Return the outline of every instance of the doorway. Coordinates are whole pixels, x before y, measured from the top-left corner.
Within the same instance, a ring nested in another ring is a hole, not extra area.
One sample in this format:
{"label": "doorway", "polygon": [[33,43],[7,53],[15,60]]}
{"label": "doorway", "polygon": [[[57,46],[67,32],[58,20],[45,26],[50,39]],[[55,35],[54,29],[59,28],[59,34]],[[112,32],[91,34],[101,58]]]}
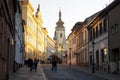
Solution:
{"label": "doorway", "polygon": [[96,53],[96,69],[99,69],[99,50],[97,50]]}
{"label": "doorway", "polygon": [[119,48],[114,48],[116,49],[112,49],[110,59],[111,57],[110,61],[114,62],[116,66],[113,67],[115,67],[115,71],[112,73],[114,73],[118,74],[119,72],[119,59],[120,61],[119,56],[120,56],[119,53]]}

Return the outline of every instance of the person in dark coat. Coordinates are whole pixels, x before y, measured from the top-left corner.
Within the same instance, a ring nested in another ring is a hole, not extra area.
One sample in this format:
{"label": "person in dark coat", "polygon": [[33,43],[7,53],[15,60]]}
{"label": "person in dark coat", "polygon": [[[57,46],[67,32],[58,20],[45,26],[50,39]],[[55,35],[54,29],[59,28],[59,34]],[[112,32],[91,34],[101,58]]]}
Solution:
{"label": "person in dark coat", "polygon": [[50,70],[54,71],[53,70],[57,71],[57,61],[58,60],[54,59],[52,61],[52,69]]}
{"label": "person in dark coat", "polygon": [[35,73],[37,71],[38,61],[35,57],[34,61],[33,66],[34,64]]}
{"label": "person in dark coat", "polygon": [[33,64],[33,60],[30,58],[29,57],[27,62],[29,67],[30,67],[30,71],[32,71]]}

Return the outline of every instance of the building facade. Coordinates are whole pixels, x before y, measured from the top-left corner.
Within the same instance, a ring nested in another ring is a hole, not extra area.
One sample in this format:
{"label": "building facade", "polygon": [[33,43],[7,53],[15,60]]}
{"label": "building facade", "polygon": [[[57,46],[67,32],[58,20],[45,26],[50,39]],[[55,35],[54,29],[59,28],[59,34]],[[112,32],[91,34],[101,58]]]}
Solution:
{"label": "building facade", "polygon": [[67,38],[67,64],[71,65],[71,33],[70,33]]}
{"label": "building facade", "polygon": [[87,18],[82,22],[77,22],[73,27],[71,30],[72,31],[68,37],[69,44],[70,44],[72,45],[68,48],[72,48],[67,50],[72,50],[68,52],[70,53],[70,52],[72,53],[68,55],[71,55],[71,64],[74,65],[74,64],[84,66],[88,66],[89,65],[89,61],[88,46],[88,32],[87,27],[90,22],[94,19],[97,14],[95,14]]}
{"label": "building facade", "polygon": [[[118,39],[119,33],[119,27],[118,29],[119,21],[120,17],[118,16],[119,12],[120,1],[118,0],[116,0],[114,1],[101,11],[97,17],[88,25],[89,29],[88,28],[89,34],[89,41],[92,41],[90,42],[89,43],[89,47],[91,43],[94,39],[95,44],[94,49],[94,60],[96,61],[94,61],[96,69],[97,69],[107,72],[114,73],[118,73],[120,72],[119,61],[120,60],[119,55],[120,55],[119,52],[119,37]],[[91,27],[93,29],[90,29],[90,25]],[[90,52],[90,49],[89,50]]]}
{"label": "building facade", "polygon": [[[73,45],[71,45],[69,50],[71,50],[69,52],[71,53],[69,55],[71,56],[69,56],[71,61],[70,61],[72,65],[75,65],[80,64],[80,58],[81,60],[80,56],[81,55],[77,53],[79,53],[78,46],[79,42],[76,41],[79,41],[80,37],[79,36],[80,32],[78,28],[81,26],[82,22],[77,22],[73,27],[71,31],[72,31],[71,36],[69,39],[71,44]],[[77,43],[78,43],[78,44],[77,45]]]}
{"label": "building facade", "polygon": [[16,7],[15,20],[15,71],[21,67],[24,63],[24,26],[23,28],[24,24],[22,18],[22,14],[20,5],[18,0],[16,2]]}
{"label": "building facade", "polygon": [[48,32],[46,28],[43,28],[44,38],[44,53],[42,55],[42,60],[44,60],[45,61],[47,57],[47,52],[48,54],[47,49],[47,42],[48,36]]}
{"label": "building facade", "polygon": [[46,56],[47,61],[51,59],[51,55],[55,54],[56,49],[55,48],[55,42],[56,44],[55,40],[54,40],[48,36],[47,37],[47,49],[46,47],[47,53],[47,58]]}
{"label": "building facade", "polygon": [[14,67],[13,64],[14,66],[14,44],[15,38],[14,34],[15,24],[15,7],[16,1],[14,0],[0,0],[0,46],[1,44],[0,49],[0,80],[8,80],[9,77],[13,71]]}
{"label": "building facade", "polygon": [[120,9],[119,11],[120,7],[120,1],[118,0],[115,1],[115,2],[110,5],[113,7],[109,8],[110,10],[108,14],[108,18],[109,32],[109,44],[110,48],[109,52],[110,50],[110,56],[109,54],[110,60],[110,72],[113,73],[120,73],[120,38],[118,37],[120,34],[120,15],[119,17]]}
{"label": "building facade", "polygon": [[42,27],[42,19],[40,13],[40,5],[38,5],[38,8],[36,12],[35,11],[35,15],[33,14],[34,10],[30,2],[28,1],[30,0],[20,0],[20,2],[22,9],[22,15],[23,13],[22,17],[25,23],[24,27],[25,31],[24,30],[25,40],[25,55],[26,59],[30,58],[34,59],[32,58],[36,58],[41,59],[43,54],[44,54],[44,49],[45,51],[44,46],[44,33]]}
{"label": "building facade", "polygon": [[[68,48],[70,57],[72,52],[73,53],[74,51],[72,50],[71,45],[75,45],[75,44],[71,42],[74,40],[72,40],[75,34],[76,38],[76,51],[78,52],[75,52],[77,54],[77,64],[86,63],[92,69],[93,65],[95,69],[100,70],[105,72],[116,73],[120,73],[120,63],[119,41],[120,41],[118,37],[119,35],[119,26],[120,20],[119,22],[120,16],[119,18],[120,1],[118,0],[116,0],[111,3],[105,8],[97,13],[87,18],[86,19],[83,23],[81,26],[81,24],[77,25],[74,26],[72,31],[68,37],[67,40],[69,41]],[[71,57],[67,60],[70,62],[71,61]],[[84,39],[85,36],[88,38]],[[77,26],[79,27],[74,27]],[[88,35],[84,35],[85,34],[86,34]],[[87,27],[87,31],[86,29]],[[85,45],[84,43],[85,41]],[[74,47],[73,49],[75,49]],[[74,35],[73,34],[74,32]]]}
{"label": "building facade", "polygon": [[[94,58],[94,62],[96,69],[102,69],[103,71],[107,71],[108,67],[108,53],[109,55],[108,50],[108,27],[107,22],[108,20],[106,16],[99,18],[97,15],[97,18],[92,21],[94,22],[91,22],[88,26],[88,30],[89,36],[88,34],[89,38],[88,39],[89,43],[88,48],[89,46],[89,60],[90,66],[94,66],[91,64],[93,63],[92,58]],[[94,52],[93,49],[92,44],[93,40],[95,43],[94,48]]]}

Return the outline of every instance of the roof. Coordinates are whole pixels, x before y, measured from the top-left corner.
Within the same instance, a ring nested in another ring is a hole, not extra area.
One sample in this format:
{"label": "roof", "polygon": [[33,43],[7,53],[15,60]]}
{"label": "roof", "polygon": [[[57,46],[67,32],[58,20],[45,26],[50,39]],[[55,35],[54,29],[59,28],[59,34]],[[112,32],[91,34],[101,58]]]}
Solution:
{"label": "roof", "polygon": [[79,22],[75,23],[75,24],[71,30],[72,31],[73,31],[79,28],[83,23],[84,22]]}
{"label": "roof", "polygon": [[111,10],[120,4],[120,0],[115,0],[105,8],[99,12],[99,13],[88,25],[92,24],[95,20],[98,20],[102,18],[107,15],[108,15],[109,11]]}

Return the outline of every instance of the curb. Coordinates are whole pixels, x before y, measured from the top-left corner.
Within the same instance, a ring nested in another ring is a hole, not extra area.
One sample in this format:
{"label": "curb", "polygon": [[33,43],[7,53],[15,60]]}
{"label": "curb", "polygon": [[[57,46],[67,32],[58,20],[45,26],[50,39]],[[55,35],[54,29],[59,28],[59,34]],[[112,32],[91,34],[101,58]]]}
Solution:
{"label": "curb", "polygon": [[48,79],[45,74],[41,65],[39,63],[40,69],[41,67],[41,71],[43,78],[43,80],[48,80]]}

